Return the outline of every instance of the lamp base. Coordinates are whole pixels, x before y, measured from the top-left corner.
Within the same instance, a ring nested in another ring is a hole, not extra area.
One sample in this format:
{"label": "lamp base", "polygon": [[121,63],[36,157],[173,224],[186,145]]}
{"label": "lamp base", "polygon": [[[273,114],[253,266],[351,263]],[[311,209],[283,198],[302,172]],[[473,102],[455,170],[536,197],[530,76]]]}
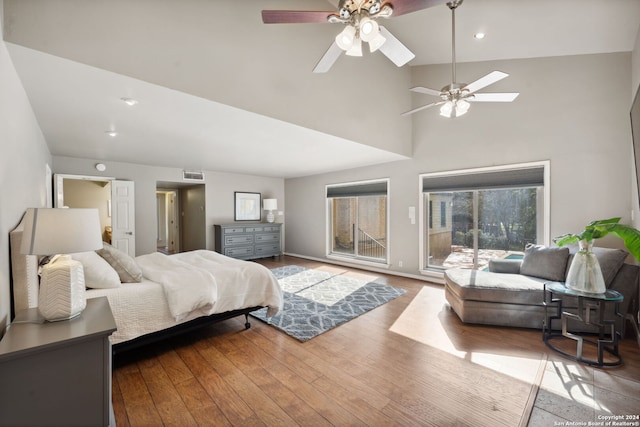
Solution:
{"label": "lamp base", "polygon": [[267,222],[269,223],[273,223],[275,219],[273,212],[274,211],[268,211],[268,213],[266,217]]}
{"label": "lamp base", "polygon": [[73,260],[69,257],[58,257],[58,258],[42,267],[40,286],[38,311],[48,321],[58,321],[71,319],[79,315],[86,308],[86,300],[84,274],[83,267],[80,262]]}

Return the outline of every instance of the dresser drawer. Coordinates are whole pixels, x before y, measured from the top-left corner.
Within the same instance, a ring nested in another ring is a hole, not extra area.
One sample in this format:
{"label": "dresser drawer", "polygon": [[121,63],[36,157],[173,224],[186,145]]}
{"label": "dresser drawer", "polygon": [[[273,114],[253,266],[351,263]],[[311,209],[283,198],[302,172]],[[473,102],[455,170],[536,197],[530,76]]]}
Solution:
{"label": "dresser drawer", "polygon": [[226,234],[243,233],[245,232],[245,228],[243,227],[239,227],[235,228],[224,228],[223,231]]}
{"label": "dresser drawer", "polygon": [[252,246],[249,246],[245,247],[225,248],[224,254],[227,256],[235,258],[239,258],[247,256],[250,256],[254,254],[253,248]]}
{"label": "dresser drawer", "polygon": [[264,229],[265,232],[279,232],[280,230],[280,226],[265,226]]}
{"label": "dresser drawer", "polygon": [[255,248],[255,255],[264,256],[271,256],[280,255],[280,245],[278,244],[273,244],[271,245],[256,245]]}
{"label": "dresser drawer", "polygon": [[263,234],[257,234],[255,235],[255,239],[256,243],[277,242],[281,239],[279,234],[271,233],[265,233]]}
{"label": "dresser drawer", "polygon": [[251,244],[254,242],[253,237],[253,235],[234,235],[230,236],[225,236],[224,241],[225,241],[225,245],[242,245]]}
{"label": "dresser drawer", "polygon": [[264,228],[260,226],[258,227],[245,227],[245,232],[250,233],[257,232],[261,232],[265,229]]}

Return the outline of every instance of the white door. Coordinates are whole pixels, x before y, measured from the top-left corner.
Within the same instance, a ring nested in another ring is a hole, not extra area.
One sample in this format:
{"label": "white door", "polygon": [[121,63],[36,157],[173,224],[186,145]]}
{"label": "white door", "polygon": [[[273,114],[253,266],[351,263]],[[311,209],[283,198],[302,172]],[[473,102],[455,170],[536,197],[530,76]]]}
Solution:
{"label": "white door", "polygon": [[135,255],[135,212],[134,181],[125,181],[113,180],[112,185],[112,245],[134,257]]}

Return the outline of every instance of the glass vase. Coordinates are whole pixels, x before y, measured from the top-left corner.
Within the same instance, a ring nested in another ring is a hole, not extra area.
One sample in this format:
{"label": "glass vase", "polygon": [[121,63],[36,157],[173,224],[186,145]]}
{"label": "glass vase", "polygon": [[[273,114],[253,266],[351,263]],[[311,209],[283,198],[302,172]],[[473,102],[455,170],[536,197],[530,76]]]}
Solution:
{"label": "glass vase", "polygon": [[579,243],[579,251],[575,254],[567,275],[566,281],[566,285],[573,290],[585,293],[597,294],[604,293],[606,289],[602,272],[597,258],[592,251],[593,241],[580,240]]}

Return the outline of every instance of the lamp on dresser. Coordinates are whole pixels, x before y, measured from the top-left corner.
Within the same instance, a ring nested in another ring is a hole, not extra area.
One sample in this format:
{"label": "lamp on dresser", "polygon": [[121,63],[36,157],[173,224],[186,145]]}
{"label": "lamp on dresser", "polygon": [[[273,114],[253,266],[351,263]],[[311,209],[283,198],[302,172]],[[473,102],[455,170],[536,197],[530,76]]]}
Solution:
{"label": "lamp on dresser", "polygon": [[45,256],[40,263],[41,268],[38,310],[47,321],[66,320],[77,316],[85,309],[86,303],[84,273],[82,264],[65,254],[93,251],[103,247],[100,231],[100,222],[97,209],[41,208],[28,208],[25,214],[24,231],[21,249],[22,254]]}
{"label": "lamp on dresser", "polygon": [[277,199],[264,199],[263,202],[263,209],[267,211],[268,211],[267,217],[266,218],[268,223],[273,223],[275,218],[274,217],[273,211],[278,209],[277,208]]}

